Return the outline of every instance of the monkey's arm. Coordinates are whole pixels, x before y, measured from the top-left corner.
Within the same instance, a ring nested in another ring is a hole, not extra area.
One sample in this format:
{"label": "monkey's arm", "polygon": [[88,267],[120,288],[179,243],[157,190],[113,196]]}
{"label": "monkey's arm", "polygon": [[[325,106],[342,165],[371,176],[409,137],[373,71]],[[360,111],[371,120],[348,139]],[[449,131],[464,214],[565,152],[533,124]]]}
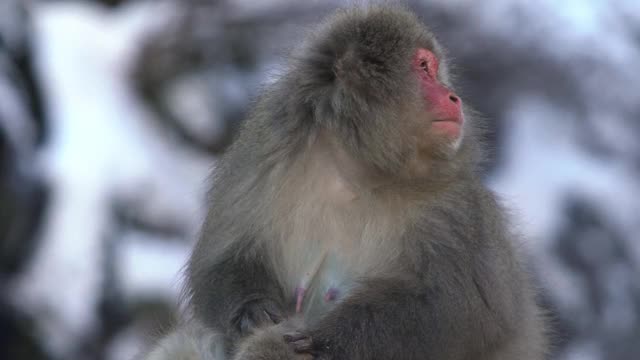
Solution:
{"label": "monkey's arm", "polygon": [[172,360],[181,359],[214,360],[223,359],[220,344],[219,334],[203,327],[198,321],[191,321],[178,327],[154,345],[149,351],[134,358],[136,360]]}
{"label": "monkey's arm", "polygon": [[500,322],[501,316],[496,316],[487,304],[492,300],[486,300],[487,294],[480,294],[474,281],[459,274],[440,274],[426,283],[418,279],[399,280],[393,279],[368,281],[358,290],[340,304],[329,314],[306,332],[296,333],[285,339],[291,342],[297,351],[313,353],[316,359],[400,359],[404,360],[419,359],[465,359],[470,355],[477,359],[484,359],[481,355],[500,342],[506,331]]}
{"label": "monkey's arm", "polygon": [[196,316],[209,326],[219,330],[223,332],[228,350],[233,351],[237,344],[238,339],[247,335],[256,327],[280,322],[284,318],[285,297],[270,268],[265,263],[256,249],[240,251],[236,249],[228,251],[214,263],[206,263],[206,254],[194,255],[190,267],[190,284],[192,291],[192,303]]}

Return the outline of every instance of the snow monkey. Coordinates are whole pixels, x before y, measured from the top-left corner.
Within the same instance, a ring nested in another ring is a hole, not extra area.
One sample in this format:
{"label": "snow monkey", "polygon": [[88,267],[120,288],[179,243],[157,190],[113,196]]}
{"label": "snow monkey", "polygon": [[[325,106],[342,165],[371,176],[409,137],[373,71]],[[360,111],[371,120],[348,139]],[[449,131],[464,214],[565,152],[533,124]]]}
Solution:
{"label": "snow monkey", "polygon": [[[221,357],[239,360],[313,359],[352,360],[395,359],[472,360],[495,359],[543,359],[546,347],[543,321],[527,274],[513,243],[514,237],[495,195],[480,182],[478,164],[482,156],[478,123],[451,85],[445,52],[428,29],[412,14],[401,7],[373,7],[339,10],[292,55],[286,72],[263,92],[236,139],[221,160],[214,174],[208,215],[187,268],[190,307],[194,319],[220,343],[216,346],[190,341],[193,359],[214,358],[201,348],[222,347]],[[167,358],[180,359],[179,346],[167,349]]]}

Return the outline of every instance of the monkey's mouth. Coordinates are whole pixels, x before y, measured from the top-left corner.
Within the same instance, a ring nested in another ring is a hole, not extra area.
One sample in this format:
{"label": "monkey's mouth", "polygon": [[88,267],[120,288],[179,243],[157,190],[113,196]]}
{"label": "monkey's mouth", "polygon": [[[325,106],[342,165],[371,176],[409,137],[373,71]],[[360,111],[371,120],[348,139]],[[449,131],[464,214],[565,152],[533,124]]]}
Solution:
{"label": "monkey's mouth", "polygon": [[460,135],[463,122],[463,117],[454,117],[452,118],[437,119],[432,121],[432,128],[436,133],[441,134],[451,139],[457,139]]}
{"label": "monkey's mouth", "polygon": [[449,122],[461,125],[463,121],[461,117],[451,117],[453,118],[449,118],[435,119],[431,121],[435,123]]}

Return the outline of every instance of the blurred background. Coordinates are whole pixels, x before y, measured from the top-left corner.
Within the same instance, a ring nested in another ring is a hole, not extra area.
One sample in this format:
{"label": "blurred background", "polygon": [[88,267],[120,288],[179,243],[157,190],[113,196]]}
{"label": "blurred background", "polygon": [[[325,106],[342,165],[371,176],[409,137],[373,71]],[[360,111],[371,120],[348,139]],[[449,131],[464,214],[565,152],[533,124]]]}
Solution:
{"label": "blurred background", "polygon": [[[203,216],[206,179],[234,133],[261,85],[275,79],[285,56],[311,26],[344,2],[338,1],[233,0],[114,0],[56,1],[0,0],[0,359],[128,360],[174,320],[183,266]],[[406,2],[433,28],[456,62],[457,85],[462,97],[490,120],[491,158],[484,178],[511,208],[542,291],[542,301],[551,314],[555,335],[554,360],[631,360],[640,358],[640,10],[637,1],[523,1],[426,0]]]}

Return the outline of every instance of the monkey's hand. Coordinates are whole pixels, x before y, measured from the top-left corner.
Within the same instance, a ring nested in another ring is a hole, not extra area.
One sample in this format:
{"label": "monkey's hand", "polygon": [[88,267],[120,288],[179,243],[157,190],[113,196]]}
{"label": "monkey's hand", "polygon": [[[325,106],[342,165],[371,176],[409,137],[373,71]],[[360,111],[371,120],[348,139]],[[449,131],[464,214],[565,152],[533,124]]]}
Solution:
{"label": "monkey's hand", "polygon": [[284,334],[283,338],[291,347],[296,353],[314,355],[315,351],[311,337],[307,334],[301,331],[295,331]]}
{"label": "monkey's hand", "polygon": [[241,343],[232,360],[313,360],[314,358],[311,354],[305,353],[300,353],[291,348],[283,338],[283,333],[288,333],[292,331],[294,327],[298,327],[295,319],[293,320],[285,321],[277,325],[258,329],[244,340]]}
{"label": "monkey's hand", "polygon": [[281,323],[284,318],[283,313],[280,307],[275,301],[268,299],[259,299],[257,300],[252,300],[245,303],[238,309],[232,321],[235,328],[239,331],[242,336],[248,335],[257,328]]}
{"label": "monkey's hand", "polygon": [[310,327],[298,332],[289,333],[285,338],[295,352],[312,355],[314,360],[342,360],[399,359],[406,360],[463,358],[462,353],[451,352],[457,349],[481,354],[491,351],[487,344],[500,344],[506,334],[480,296],[463,298],[468,302],[462,305],[452,302],[450,293],[440,290],[444,284],[453,284],[452,274],[447,273],[441,278],[433,277],[429,286],[412,279],[375,279],[363,280],[358,288]]}

